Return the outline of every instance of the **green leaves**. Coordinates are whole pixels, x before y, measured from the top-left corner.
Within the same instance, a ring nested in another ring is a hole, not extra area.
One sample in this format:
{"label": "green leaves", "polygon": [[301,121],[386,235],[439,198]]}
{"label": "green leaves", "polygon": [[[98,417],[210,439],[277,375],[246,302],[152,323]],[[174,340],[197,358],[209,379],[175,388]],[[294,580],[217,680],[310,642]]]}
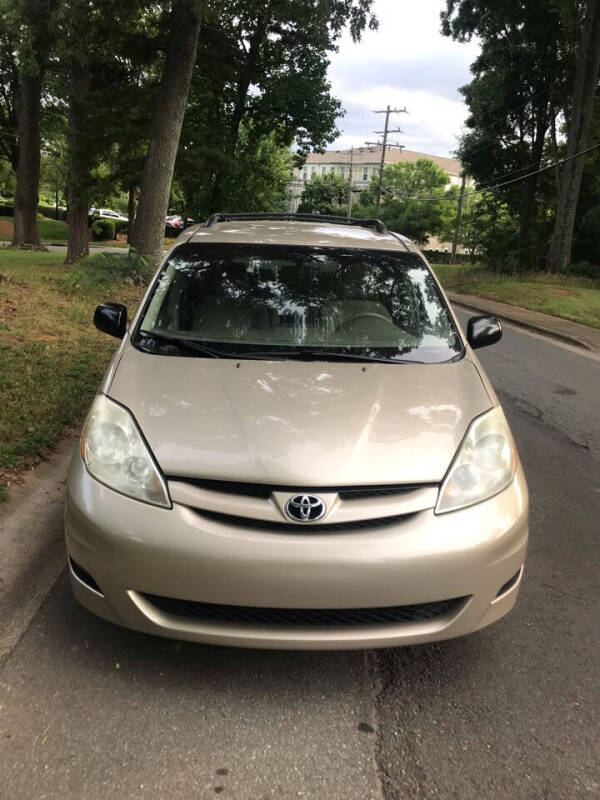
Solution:
{"label": "green leaves", "polygon": [[[390,229],[397,231],[422,244],[426,244],[431,235],[447,235],[455,216],[457,191],[449,187],[450,180],[446,173],[432,161],[423,158],[411,163],[406,162],[385,166],[383,176],[383,200],[379,215]],[[354,213],[374,217],[378,178],[375,174],[369,188],[360,194],[360,201]]]}
{"label": "green leaves", "polygon": [[331,172],[323,175],[316,175],[306,183],[298,210],[301,213],[315,213],[341,215],[345,216],[347,212],[348,180],[338,173]]}

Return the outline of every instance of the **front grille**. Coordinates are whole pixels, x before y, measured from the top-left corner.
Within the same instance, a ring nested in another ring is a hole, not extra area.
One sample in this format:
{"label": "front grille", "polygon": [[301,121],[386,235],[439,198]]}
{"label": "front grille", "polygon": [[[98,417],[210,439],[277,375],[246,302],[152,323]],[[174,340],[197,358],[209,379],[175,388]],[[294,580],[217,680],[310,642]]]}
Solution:
{"label": "front grille", "polygon": [[337,523],[314,524],[310,523],[285,523],[225,514],[206,510],[195,510],[198,514],[204,517],[227,525],[290,534],[300,533],[304,534],[323,533],[339,533],[356,530],[370,529],[392,525],[410,518],[413,514],[407,514]]}
{"label": "front grille", "polygon": [[407,484],[372,486],[365,485],[359,486],[345,486],[315,487],[307,486],[295,487],[257,483],[233,482],[207,479],[170,476],[168,480],[187,484],[214,491],[237,495],[268,499],[273,492],[282,492],[291,494],[302,493],[337,493],[341,499],[348,500],[382,496],[398,495],[424,488],[429,488],[438,484]]}
{"label": "front grille", "polygon": [[457,609],[466,601],[465,597],[421,604],[378,608],[352,609],[310,609],[266,608],[210,604],[165,597],[148,594],[143,594],[144,598],[156,608],[168,614],[179,617],[190,618],[209,622],[264,626],[295,627],[342,627],[373,625],[383,625],[432,620]]}

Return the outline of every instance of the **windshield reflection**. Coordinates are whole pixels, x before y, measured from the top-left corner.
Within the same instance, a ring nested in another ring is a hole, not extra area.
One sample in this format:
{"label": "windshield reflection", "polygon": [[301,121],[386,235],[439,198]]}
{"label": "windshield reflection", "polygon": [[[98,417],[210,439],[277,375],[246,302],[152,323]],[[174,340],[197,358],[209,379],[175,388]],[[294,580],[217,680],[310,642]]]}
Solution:
{"label": "windshield reflection", "polygon": [[211,346],[211,354],[286,356],[307,354],[312,349],[319,358],[356,354],[374,358],[398,359],[431,363],[448,361],[463,353],[461,342],[428,268],[416,253],[339,248],[278,247],[269,245],[186,245],[176,249],[159,277],[138,329],[144,337],[158,340],[151,347],[144,340],[141,348],[163,355],[203,355],[201,348],[184,350],[183,339]]}

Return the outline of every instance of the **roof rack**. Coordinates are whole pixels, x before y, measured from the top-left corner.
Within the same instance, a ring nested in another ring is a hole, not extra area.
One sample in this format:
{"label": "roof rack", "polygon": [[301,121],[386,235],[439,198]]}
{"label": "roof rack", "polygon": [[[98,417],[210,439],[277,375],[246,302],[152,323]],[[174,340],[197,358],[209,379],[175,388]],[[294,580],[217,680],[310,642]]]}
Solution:
{"label": "roof rack", "polygon": [[210,215],[204,223],[202,227],[211,227],[220,222],[235,221],[269,220],[276,221],[319,222],[329,224],[337,224],[357,227],[372,228],[382,234],[390,233],[384,222],[378,219],[370,219],[350,218],[332,215],[301,213],[297,214],[291,213],[251,212],[245,213],[234,213],[218,212]]}

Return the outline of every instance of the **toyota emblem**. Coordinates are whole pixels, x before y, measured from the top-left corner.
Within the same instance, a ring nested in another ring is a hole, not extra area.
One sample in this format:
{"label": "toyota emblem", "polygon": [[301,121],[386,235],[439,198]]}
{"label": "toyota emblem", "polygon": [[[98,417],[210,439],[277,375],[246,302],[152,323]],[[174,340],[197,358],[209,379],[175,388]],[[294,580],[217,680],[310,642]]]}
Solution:
{"label": "toyota emblem", "polygon": [[306,523],[314,522],[322,518],[326,512],[326,504],[320,497],[308,494],[300,494],[292,497],[287,501],[285,508],[286,513],[289,518],[297,522]]}

